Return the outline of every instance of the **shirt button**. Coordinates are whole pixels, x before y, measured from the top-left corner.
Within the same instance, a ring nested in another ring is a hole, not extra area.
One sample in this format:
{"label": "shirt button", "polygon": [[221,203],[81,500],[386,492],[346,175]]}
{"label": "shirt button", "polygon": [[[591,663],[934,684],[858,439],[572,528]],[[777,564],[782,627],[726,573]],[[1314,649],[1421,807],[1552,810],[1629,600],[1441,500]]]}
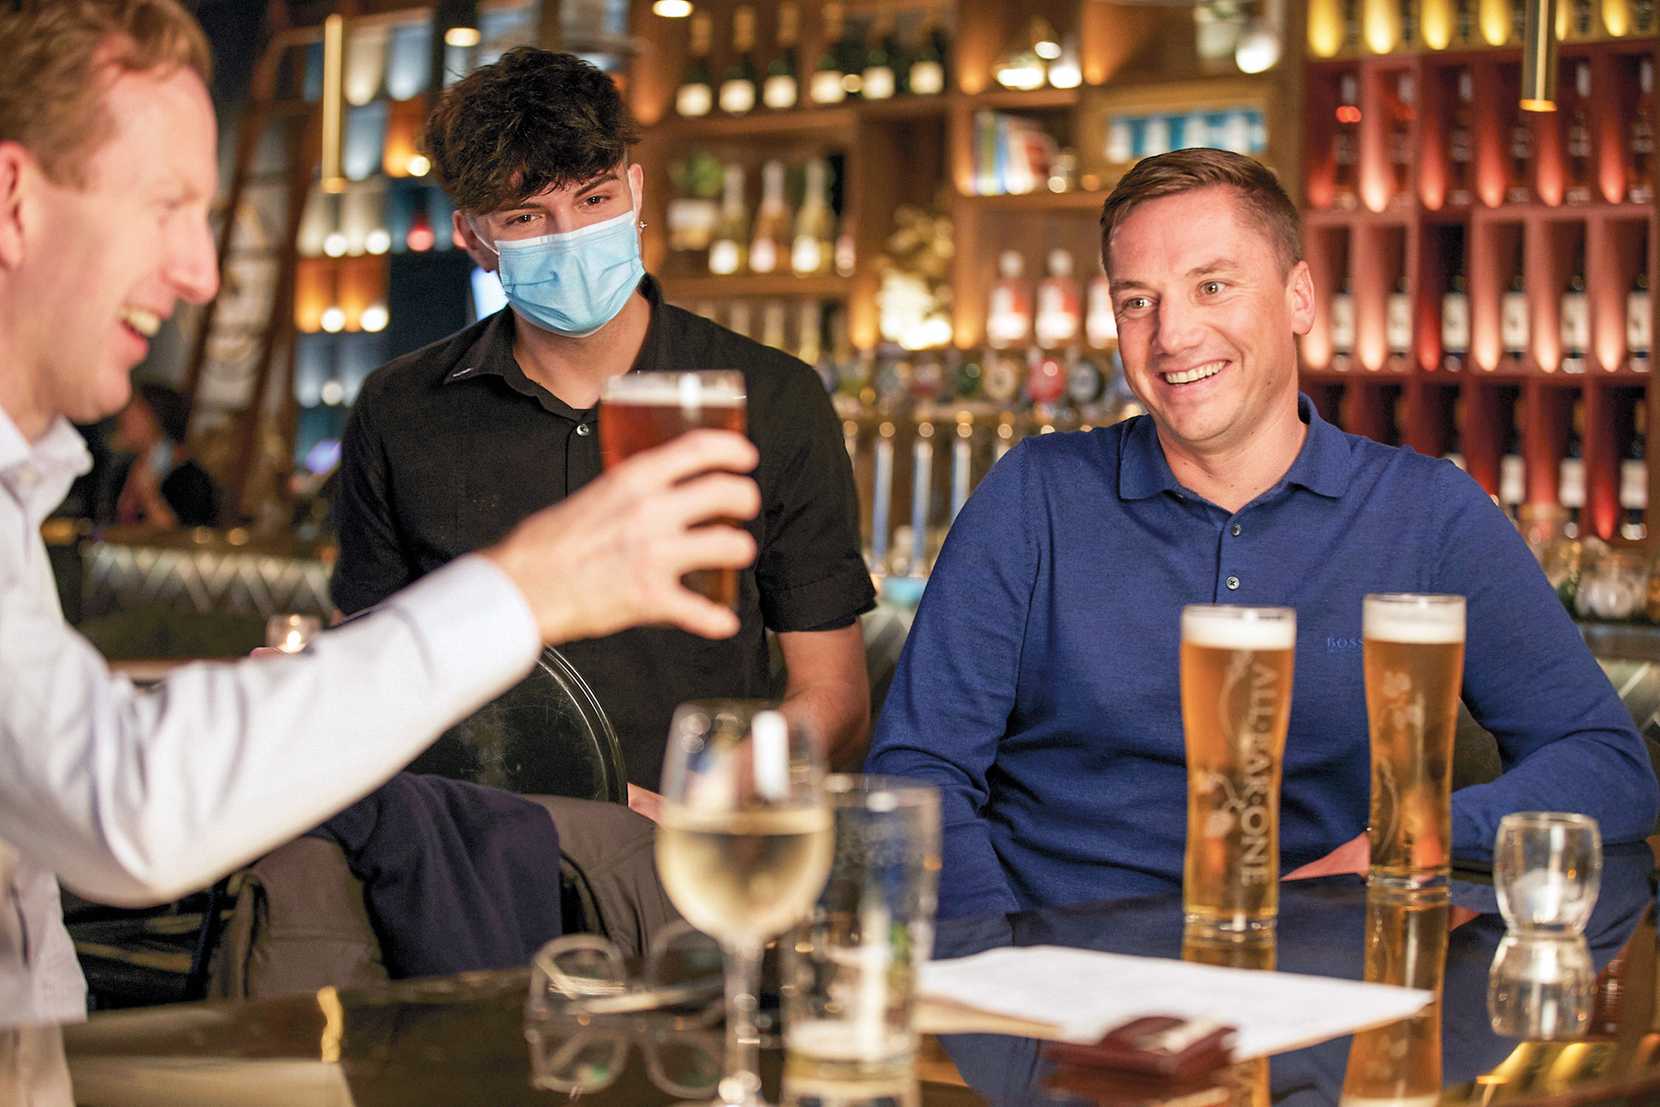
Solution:
{"label": "shirt button", "polygon": [[584,437],[590,436],[592,432],[592,425],[587,423],[582,423],[577,426],[576,431],[577,435]]}
{"label": "shirt button", "polygon": [[1242,531],[1242,526],[1237,522],[1231,525],[1231,532],[1232,536],[1237,537],[1241,535]]}
{"label": "shirt button", "polygon": [[1225,585],[1231,591],[1238,589],[1240,584],[1239,577],[1231,575],[1226,578]]}

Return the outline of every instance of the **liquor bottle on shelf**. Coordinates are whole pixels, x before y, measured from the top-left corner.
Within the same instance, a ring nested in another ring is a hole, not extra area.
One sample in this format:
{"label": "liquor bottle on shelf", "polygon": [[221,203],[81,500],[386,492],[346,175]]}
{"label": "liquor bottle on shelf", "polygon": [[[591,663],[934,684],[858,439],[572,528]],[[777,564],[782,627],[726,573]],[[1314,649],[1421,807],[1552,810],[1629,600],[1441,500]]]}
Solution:
{"label": "liquor bottle on shelf", "polygon": [[894,23],[892,13],[884,13],[872,23],[861,71],[861,96],[867,100],[885,100],[893,98],[898,91],[897,56],[897,45],[892,36]]}
{"label": "liquor bottle on shelf", "polygon": [[709,269],[713,275],[733,275],[744,271],[749,237],[749,222],[748,211],[744,201],[744,172],[741,166],[733,164],[725,167],[723,175],[723,197],[720,217],[709,249]]}
{"label": "liquor bottle on shelf", "polygon": [[836,46],[838,64],[843,76],[843,89],[848,98],[857,99],[863,96],[863,70],[866,56],[865,35],[861,31],[859,25],[850,20],[844,20],[842,37]]}
{"label": "liquor bottle on shelf", "polygon": [[738,299],[731,302],[727,314],[726,326],[735,333],[747,338],[753,336],[752,315],[752,305],[750,301],[743,299]]}
{"label": "liquor bottle on shelf", "polygon": [[1404,271],[1398,275],[1385,304],[1385,333],[1389,370],[1393,372],[1405,372],[1409,368],[1413,334],[1412,300],[1409,293],[1406,275]]}
{"label": "liquor bottle on shelf", "polygon": [[734,115],[744,115],[753,110],[757,101],[758,87],[758,73],[754,58],[755,34],[755,12],[751,5],[741,4],[735,9],[733,18],[734,56],[723,78],[719,91],[718,102],[722,111]]}
{"label": "liquor bottle on shelf", "polygon": [[808,98],[814,105],[834,105],[845,101],[844,74],[840,59],[839,49],[843,26],[842,5],[831,0],[823,6],[823,46],[808,82]]}
{"label": "liquor bottle on shelf", "polygon": [[690,32],[690,57],[675,97],[676,113],[683,117],[697,118],[709,115],[714,103],[714,89],[708,58],[712,37],[712,25],[708,13],[698,13],[692,17]]}
{"label": "liquor bottle on shelf", "polygon": [[1633,110],[1627,138],[1628,163],[1627,168],[1627,198],[1631,203],[1646,204],[1653,202],[1655,195],[1655,154],[1656,144],[1652,105],[1653,95],[1653,67],[1651,58],[1643,57],[1639,62],[1639,95]]}
{"label": "liquor bottle on shelf", "polygon": [[774,159],[765,163],[762,172],[762,199],[757,211],[749,246],[748,265],[750,271],[757,274],[769,274],[779,271],[788,259],[791,247],[792,219],[785,197],[785,167],[781,161]]}
{"label": "liquor bottle on shelf", "polygon": [[915,49],[910,57],[905,84],[909,93],[913,95],[938,95],[944,92],[946,87],[945,43],[943,33],[935,22],[931,20],[921,26],[917,37]]}
{"label": "liquor bottle on shelf", "polygon": [[1591,87],[1589,62],[1581,61],[1575,64],[1573,80],[1573,95],[1566,115],[1564,139],[1567,174],[1565,198],[1568,203],[1579,204],[1588,203],[1592,198],[1592,132],[1589,120]]}
{"label": "liquor bottle on shelf", "polygon": [[1104,273],[1097,272],[1088,283],[1086,298],[1085,339],[1088,346],[1093,349],[1104,349],[1116,343],[1118,337],[1109,281]]}
{"label": "liquor bottle on shelf", "polygon": [[1057,248],[1050,251],[1047,258],[1047,274],[1037,287],[1034,327],[1037,343],[1043,349],[1052,350],[1069,345],[1077,338],[1081,325],[1082,308],[1079,286],[1073,275],[1073,257],[1068,250]]}
{"label": "liquor bottle on shelf", "polygon": [[852,277],[856,269],[857,253],[852,221],[844,214],[839,224],[833,247],[833,268],[837,275],[843,277]]}
{"label": "liquor bottle on shelf", "polygon": [[1032,328],[1032,291],[1023,274],[1025,260],[1017,250],[1005,250],[998,259],[1000,279],[993,285],[989,299],[985,328],[988,345],[1000,351],[1024,345],[1030,341]]}
{"label": "liquor bottle on shelf", "polygon": [[823,354],[822,341],[822,326],[823,308],[819,301],[807,297],[799,303],[798,310],[795,356],[810,366],[816,366]]}
{"label": "liquor bottle on shelf", "polygon": [[1565,374],[1584,374],[1586,367],[1586,357],[1590,342],[1590,328],[1588,299],[1586,289],[1585,252],[1583,244],[1578,248],[1568,284],[1560,299],[1559,325],[1561,342],[1561,359],[1560,370]]}
{"label": "liquor bottle on shelf", "polygon": [[1349,279],[1346,272],[1331,300],[1330,337],[1332,354],[1330,368],[1335,371],[1347,371],[1352,368],[1355,339],[1355,308]]}
{"label": "liquor bottle on shelf", "polygon": [[795,0],[781,0],[778,10],[778,23],[775,53],[766,68],[761,95],[762,103],[771,110],[788,110],[796,107],[799,97],[799,85],[797,75],[797,49],[799,37],[799,7]]}
{"label": "liquor bottle on shelf", "polygon": [[1414,197],[1413,153],[1414,149],[1413,126],[1416,116],[1416,88],[1414,76],[1408,71],[1398,75],[1390,104],[1387,150],[1390,167],[1392,192],[1390,203],[1395,206],[1411,205]]}
{"label": "liquor bottle on shelf", "polygon": [[822,158],[807,162],[805,188],[801,208],[797,211],[790,253],[791,270],[798,276],[822,275],[830,272],[834,261],[834,216],[828,201],[828,165]]}
{"label": "liquor bottle on shelf", "polygon": [[1462,234],[1458,235],[1450,282],[1441,299],[1441,325],[1442,369],[1446,372],[1460,372],[1464,367],[1470,345],[1470,314]]}
{"label": "liquor bottle on shelf", "polygon": [[1629,541],[1644,541],[1647,537],[1646,517],[1648,484],[1648,471],[1646,459],[1646,405],[1639,399],[1633,412],[1634,422],[1631,444],[1621,465],[1619,500],[1622,510],[1621,537]]}
{"label": "liquor bottle on shelf", "polygon": [[1469,206],[1473,201],[1475,142],[1473,91],[1473,77],[1468,67],[1459,70],[1456,82],[1456,99],[1448,134],[1447,147],[1448,162],[1446,203],[1455,206]]}
{"label": "liquor bottle on shelf", "polygon": [[1626,297],[1626,332],[1628,367],[1635,372],[1648,372],[1650,367],[1652,328],[1652,308],[1648,274],[1640,262],[1632,286]]}
{"label": "liquor bottle on shelf", "polygon": [[1533,199],[1533,181],[1534,143],[1530,114],[1513,108],[1506,141],[1508,178],[1505,199],[1506,203],[1526,203]]}
{"label": "liquor bottle on shelf", "polygon": [[1501,343],[1505,357],[1518,367],[1526,356],[1531,344],[1531,320],[1522,267],[1519,263],[1500,302],[1500,321]]}
{"label": "liquor bottle on shelf", "polygon": [[764,302],[762,306],[762,320],[759,340],[761,344],[782,351],[786,350],[788,345],[787,330],[787,308],[783,300],[772,299]]}
{"label": "liquor bottle on shelf", "polygon": [[1526,499],[1525,466],[1520,450],[1516,429],[1513,425],[1507,434],[1505,451],[1500,458],[1498,503],[1514,523],[1519,523],[1520,509]]}
{"label": "liquor bottle on shelf", "polygon": [[1358,83],[1354,74],[1344,74],[1339,80],[1339,104],[1336,110],[1336,126],[1333,136],[1333,203],[1337,208],[1352,209],[1358,204],[1357,179],[1359,151],[1359,131],[1361,114],[1358,102]]}

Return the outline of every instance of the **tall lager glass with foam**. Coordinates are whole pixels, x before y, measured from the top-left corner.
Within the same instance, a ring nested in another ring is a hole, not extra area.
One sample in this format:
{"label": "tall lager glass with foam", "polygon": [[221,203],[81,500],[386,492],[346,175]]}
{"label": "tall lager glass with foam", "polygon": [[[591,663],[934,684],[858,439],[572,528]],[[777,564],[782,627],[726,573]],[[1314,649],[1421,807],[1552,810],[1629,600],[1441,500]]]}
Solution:
{"label": "tall lager glass with foam", "polygon": [[1259,608],[1192,604],[1182,612],[1181,687],[1188,776],[1188,814],[1183,890],[1187,929],[1193,934],[1237,938],[1271,935],[1277,913],[1279,869],[1278,814],[1283,755],[1290,712],[1296,629],[1295,612],[1287,608]]}
{"label": "tall lager glass with foam", "polygon": [[1450,869],[1451,813],[1450,802],[1453,741],[1461,687],[1465,634],[1465,600],[1461,595],[1375,594],[1364,598],[1363,621],[1364,674],[1371,747],[1370,884],[1409,889],[1446,886]]}

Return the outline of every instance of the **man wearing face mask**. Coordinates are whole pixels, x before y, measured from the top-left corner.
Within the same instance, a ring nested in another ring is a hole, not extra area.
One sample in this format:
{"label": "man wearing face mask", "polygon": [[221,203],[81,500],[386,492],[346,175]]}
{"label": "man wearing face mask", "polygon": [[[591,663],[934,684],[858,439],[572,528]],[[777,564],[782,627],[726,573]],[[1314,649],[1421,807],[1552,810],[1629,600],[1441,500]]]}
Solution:
{"label": "man wearing face mask", "polygon": [[346,432],[337,515],[341,550],[331,586],[334,602],[346,614],[374,604],[438,566],[494,540],[527,514],[574,493],[601,471],[595,408],[605,380],[630,371],[739,369],[745,374],[750,436],[759,448],[763,511],[750,527],[760,549],[757,564],[739,577],[740,634],[716,646],[674,630],[649,628],[567,645],[563,651],[593,688],[619,733],[638,809],[651,813],[651,799],[637,789],[656,789],[670,717],[677,704],[695,698],[768,695],[767,629],[776,632],[789,673],[784,709],[818,731],[835,763],[857,764],[867,738],[868,692],[857,616],[873,606],[873,589],[859,552],[855,490],[833,409],[809,366],[663,302],[659,286],[644,270],[640,250],[643,173],[627,156],[639,133],[610,78],[575,56],[520,47],[447,90],[428,121],[423,142],[435,175],[455,203],[455,230],[478,265],[499,272],[510,308],[381,368],[363,385]]}

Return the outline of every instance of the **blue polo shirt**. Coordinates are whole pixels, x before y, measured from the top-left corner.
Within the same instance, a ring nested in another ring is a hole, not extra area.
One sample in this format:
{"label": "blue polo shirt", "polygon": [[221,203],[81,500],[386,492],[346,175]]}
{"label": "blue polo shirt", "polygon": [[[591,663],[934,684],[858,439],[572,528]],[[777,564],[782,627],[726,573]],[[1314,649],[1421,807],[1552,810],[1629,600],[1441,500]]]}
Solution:
{"label": "blue polo shirt", "polygon": [[942,918],[1168,890],[1181,879],[1186,817],[1185,759],[1179,695],[1179,611],[1190,602],[1293,606],[1298,613],[1298,638],[1281,804],[1281,870],[1315,860],[1365,831],[1369,804],[1369,759],[1362,662],[1362,598],[1367,592],[1437,592],[1468,597],[1463,702],[1498,741],[1506,772],[1493,782],[1460,790],[1453,799],[1455,856],[1488,861],[1498,820],[1511,810],[1577,810],[1598,818],[1606,842],[1637,840],[1652,832],[1660,799],[1648,757],[1627,713],[1516,531],[1478,485],[1450,463],[1346,433],[1325,422],[1303,396],[1298,407],[1309,433],[1293,465],[1276,485],[1233,514],[1179,485],[1147,416],[1095,431],[1028,438],[994,467],[958,516],[928,584],[874,737],[869,770],[928,780],[943,791]]}

